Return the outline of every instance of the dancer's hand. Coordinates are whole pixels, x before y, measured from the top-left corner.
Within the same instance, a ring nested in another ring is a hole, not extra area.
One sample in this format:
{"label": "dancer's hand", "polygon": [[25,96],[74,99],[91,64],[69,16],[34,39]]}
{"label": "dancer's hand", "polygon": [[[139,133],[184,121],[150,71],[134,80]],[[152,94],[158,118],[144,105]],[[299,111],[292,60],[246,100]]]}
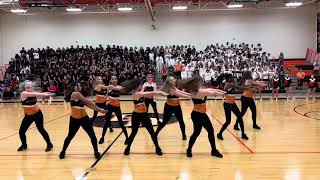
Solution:
{"label": "dancer's hand", "polygon": [[44,92],[44,93],[46,97],[50,97],[54,95],[53,94],[49,92]]}
{"label": "dancer's hand", "polygon": [[106,112],[108,111],[102,108],[100,108],[99,111],[100,113],[104,114],[108,113]]}

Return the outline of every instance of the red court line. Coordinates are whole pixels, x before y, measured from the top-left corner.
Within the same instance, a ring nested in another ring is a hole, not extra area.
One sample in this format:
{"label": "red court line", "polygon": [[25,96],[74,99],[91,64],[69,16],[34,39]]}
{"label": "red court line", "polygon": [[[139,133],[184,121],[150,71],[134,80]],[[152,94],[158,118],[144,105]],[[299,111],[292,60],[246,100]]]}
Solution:
{"label": "red court line", "polygon": [[[67,113],[69,114],[66,114],[62,116],[58,117],[48,121],[44,122],[44,124],[46,124],[59,119],[63,117],[67,116],[71,113]],[[18,132],[13,134],[12,134],[3,138],[0,138],[0,141],[3,140],[7,139],[11,137],[20,134]],[[36,126],[32,126],[34,127],[30,127],[28,130],[36,128]]]}
{"label": "red court line", "polygon": [[[251,153],[249,154],[254,154],[255,152],[242,141],[241,140],[240,138],[227,128],[226,130],[241,144]],[[224,124],[220,122],[213,114],[209,113],[211,117],[217,121],[220,125],[222,125]]]}

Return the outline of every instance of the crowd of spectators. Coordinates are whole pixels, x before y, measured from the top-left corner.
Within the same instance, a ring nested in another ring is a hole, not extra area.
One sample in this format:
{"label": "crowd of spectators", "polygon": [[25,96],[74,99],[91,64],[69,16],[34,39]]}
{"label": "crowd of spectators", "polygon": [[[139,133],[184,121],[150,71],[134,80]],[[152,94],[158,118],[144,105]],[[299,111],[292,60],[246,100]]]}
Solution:
{"label": "crowd of spectators", "polygon": [[254,79],[271,80],[273,75],[277,73],[284,76],[284,70],[282,66],[278,66],[279,62],[271,58],[270,54],[264,51],[261,44],[251,45],[243,43],[239,44],[233,44],[228,42],[224,44],[213,44],[209,45],[203,50],[197,50],[194,46],[188,45],[159,46],[143,48],[109,45],[106,48],[101,45],[97,47],[87,46],[74,46],[54,49],[50,47],[26,50],[24,47],[9,63],[9,66],[5,74],[3,85],[1,86],[4,96],[13,97],[20,92],[19,83],[27,79],[34,80],[39,80],[42,91],[48,91],[63,95],[68,84],[73,81],[82,81],[92,86],[95,76],[101,76],[107,85],[111,75],[117,75],[119,83],[134,78],[143,78],[148,73],[161,73],[164,80],[169,75],[173,75],[180,79],[188,78],[196,74],[202,76],[208,86],[217,87],[219,76],[225,73],[232,73],[236,79],[240,79],[244,70],[251,70]]}

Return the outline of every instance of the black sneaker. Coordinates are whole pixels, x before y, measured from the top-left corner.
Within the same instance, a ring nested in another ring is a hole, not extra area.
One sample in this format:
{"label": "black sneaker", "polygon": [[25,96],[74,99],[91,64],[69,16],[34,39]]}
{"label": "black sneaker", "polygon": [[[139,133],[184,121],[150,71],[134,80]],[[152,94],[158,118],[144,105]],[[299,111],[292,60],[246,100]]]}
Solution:
{"label": "black sneaker", "polygon": [[258,130],[262,129],[257,125],[255,125],[257,124],[253,125],[253,128]]}
{"label": "black sneaker", "polygon": [[163,154],[161,150],[161,148],[157,148],[156,150],[156,154],[160,156],[164,155]]}
{"label": "black sneaker", "polygon": [[60,160],[61,159],[64,159],[65,157],[65,151],[61,151],[59,155]]}
{"label": "black sneaker", "polygon": [[110,133],[114,132],[113,131],[113,128],[111,126],[110,128]]}
{"label": "black sneaker", "polygon": [[124,152],[124,155],[129,155],[130,153],[130,149],[128,148],[126,148]]}
{"label": "black sneaker", "polygon": [[94,155],[96,159],[99,159],[101,156],[99,152],[97,151],[98,152],[94,152]]}
{"label": "black sneaker", "polygon": [[27,149],[27,145],[21,145],[18,149],[17,151],[23,151]]}
{"label": "black sneaker", "polygon": [[45,148],[45,152],[48,152],[52,150],[53,146],[53,144],[51,142],[49,145],[48,143],[46,150]]}
{"label": "black sneaker", "polygon": [[212,150],[211,153],[211,155],[219,158],[223,158],[223,155],[217,150]]}
{"label": "black sneaker", "polygon": [[240,131],[238,130],[240,130],[238,126],[236,125],[234,125],[234,130]]}
{"label": "black sneaker", "polygon": [[187,157],[192,157],[192,151],[188,149],[186,151]]}
{"label": "black sneaker", "polygon": [[222,134],[219,134],[218,132],[217,137],[219,140],[223,140],[223,138]]}
{"label": "black sneaker", "polygon": [[100,140],[99,139],[99,144],[103,144],[104,142],[104,138],[102,136]]}
{"label": "black sneaker", "polygon": [[182,140],[187,140],[187,139],[186,135],[183,135],[182,138]]}
{"label": "black sneaker", "polygon": [[246,134],[242,134],[241,138],[247,140],[249,139]]}

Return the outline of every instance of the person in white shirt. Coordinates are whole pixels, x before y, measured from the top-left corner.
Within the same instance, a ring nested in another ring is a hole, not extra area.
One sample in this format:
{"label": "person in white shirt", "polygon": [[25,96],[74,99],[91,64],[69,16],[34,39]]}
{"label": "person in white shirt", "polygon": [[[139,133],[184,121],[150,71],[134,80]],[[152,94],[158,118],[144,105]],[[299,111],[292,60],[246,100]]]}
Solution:
{"label": "person in white shirt", "polygon": [[205,78],[205,70],[206,72],[205,67],[204,69],[202,64],[200,64],[199,72],[200,78],[201,76],[204,80]]}
{"label": "person in white shirt", "polygon": [[35,60],[38,60],[39,58],[39,53],[36,51],[34,51],[33,55]]}
{"label": "person in white shirt", "polygon": [[188,66],[186,70],[187,72],[187,78],[191,78],[193,76],[194,68],[191,64],[189,65]]}
{"label": "person in white shirt", "polygon": [[162,68],[162,66],[163,62],[164,64],[163,59],[162,57],[158,55],[156,59],[156,69],[158,73],[160,73]]}
{"label": "person in white shirt", "polygon": [[183,70],[181,72],[181,78],[183,79],[187,79],[188,77],[188,73],[186,69],[187,68],[183,68]]}
{"label": "person in white shirt", "polygon": [[149,58],[150,62],[154,62],[154,53],[152,52],[149,53]]}

